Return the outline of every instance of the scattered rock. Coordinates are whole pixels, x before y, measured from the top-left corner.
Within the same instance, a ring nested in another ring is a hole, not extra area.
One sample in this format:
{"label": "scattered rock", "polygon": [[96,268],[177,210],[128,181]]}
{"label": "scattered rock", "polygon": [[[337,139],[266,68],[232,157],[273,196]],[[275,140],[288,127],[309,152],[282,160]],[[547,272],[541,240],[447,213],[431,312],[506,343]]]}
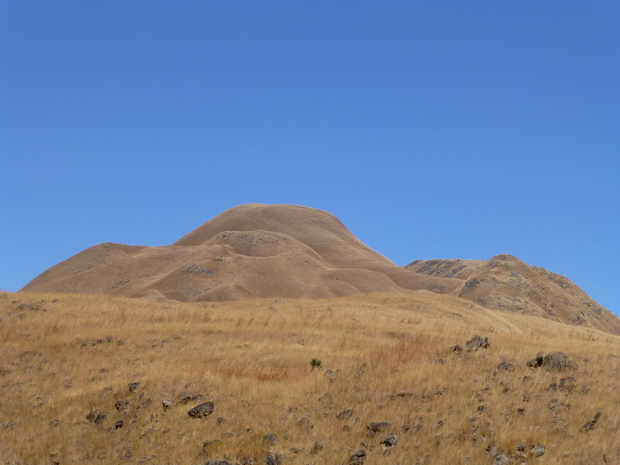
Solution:
{"label": "scattered rock", "polygon": [[351,455],[349,460],[348,465],[363,465],[365,461],[366,455],[366,454],[365,450],[361,449],[352,455]]}
{"label": "scattered rock", "polygon": [[580,430],[581,431],[583,432],[592,430],[596,425],[600,418],[602,414],[602,412],[598,411],[600,412],[597,412],[594,418],[583,425]]}
{"label": "scattered rock", "polygon": [[184,404],[201,399],[203,397],[202,395],[197,393],[195,394],[188,394],[184,393],[181,397],[181,403]]}
{"label": "scattered rock", "polygon": [[515,368],[514,365],[509,362],[505,361],[502,361],[497,367],[498,370],[501,371],[506,371],[510,372],[514,371]]}
{"label": "scattered rock", "polygon": [[297,422],[297,426],[304,428],[308,431],[311,431],[313,428],[313,426],[308,418],[304,417]]}
{"label": "scattered rock", "polygon": [[226,461],[218,461],[220,460],[213,461],[209,460],[211,461],[204,462],[204,465],[233,465],[228,462]]}
{"label": "scattered rock", "polygon": [[345,409],[337,414],[336,418],[340,420],[346,420],[350,418],[351,418],[354,413],[354,410],[352,409]]}
{"label": "scattered rock", "polygon": [[217,425],[219,426],[226,422],[226,419],[222,417],[218,417],[216,421]]}
{"label": "scattered rock", "polygon": [[164,399],[162,402],[163,409],[166,410],[169,408],[170,408],[173,406],[173,402],[169,399]]}
{"label": "scattered rock", "polygon": [[392,448],[396,445],[399,440],[398,435],[397,437],[394,433],[390,433],[387,438],[381,441],[380,444],[384,449],[388,449]]}
{"label": "scattered rock", "polygon": [[471,352],[479,350],[484,348],[488,348],[490,344],[487,337],[482,338],[478,335],[475,335],[471,340],[467,342],[465,347],[467,351]]}
{"label": "scattered rock", "polygon": [[128,385],[130,392],[135,392],[139,386],[141,384],[138,382],[133,382]]}
{"label": "scattered rock", "polygon": [[530,452],[535,458],[542,457],[545,453],[545,449],[546,449],[544,445],[534,446],[534,444],[531,448]]}
{"label": "scattered rock", "polygon": [[49,422],[49,426],[51,427],[55,427],[58,426],[59,422],[59,420],[57,419],[55,420],[53,420]]}
{"label": "scattered rock", "polygon": [[18,309],[23,310],[29,310],[36,311],[40,309],[39,305],[35,304],[29,304],[23,303],[17,307]]}
{"label": "scattered rock", "polygon": [[384,421],[382,422],[372,422],[367,425],[367,429],[371,432],[373,433],[377,433],[385,430],[389,427],[389,423]]}
{"label": "scattered rock", "polygon": [[209,416],[213,412],[214,408],[214,402],[205,402],[190,409],[187,413],[190,417],[197,418],[203,418]]}
{"label": "scattered rock", "polygon": [[574,362],[570,361],[568,357],[562,352],[557,352],[545,355],[542,362],[542,366],[548,370],[559,371],[566,369],[574,370],[578,368],[578,365]]}
{"label": "scattered rock", "polygon": [[536,368],[541,366],[543,361],[543,356],[542,352],[539,352],[534,359],[527,362],[527,366],[530,367]]}
{"label": "scattered rock", "polygon": [[449,348],[449,351],[453,352],[460,353],[464,350],[463,349],[460,345],[454,345]]}
{"label": "scattered rock", "polygon": [[95,424],[100,425],[107,417],[106,413],[99,411],[101,410],[96,409],[96,410],[90,412],[86,417],[90,422],[94,422]]}
{"label": "scattered rock", "polygon": [[131,460],[132,456],[132,452],[131,449],[127,449],[123,455],[121,456],[121,460]]}
{"label": "scattered rock", "polygon": [[263,441],[269,444],[270,445],[274,445],[277,438],[278,437],[274,434],[272,433],[268,433],[263,437]]}
{"label": "scattered rock", "polygon": [[120,412],[125,410],[128,408],[130,400],[120,400],[115,403],[115,409]]}

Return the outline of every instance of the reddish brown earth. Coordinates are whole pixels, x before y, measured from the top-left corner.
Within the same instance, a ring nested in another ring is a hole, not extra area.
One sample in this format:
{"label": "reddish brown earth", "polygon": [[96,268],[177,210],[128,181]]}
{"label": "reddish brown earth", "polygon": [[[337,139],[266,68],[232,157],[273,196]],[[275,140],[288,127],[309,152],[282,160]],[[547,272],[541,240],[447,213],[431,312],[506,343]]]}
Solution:
{"label": "reddish brown earth", "polygon": [[232,208],[205,223],[170,246],[150,247],[106,243],[89,248],[47,270],[23,288],[27,292],[53,292],[114,295],[161,300],[209,301],[264,297],[298,298],[305,297],[317,298],[376,292],[406,293],[420,291],[457,295],[487,308],[529,314],[570,324],[589,326],[613,333],[620,333],[620,319],[599,305],[568,279],[538,267],[532,267],[509,255],[499,255],[488,261],[464,260],[419,260],[401,268],[362,243],[334,216],[326,212],[302,206],[249,204]]}

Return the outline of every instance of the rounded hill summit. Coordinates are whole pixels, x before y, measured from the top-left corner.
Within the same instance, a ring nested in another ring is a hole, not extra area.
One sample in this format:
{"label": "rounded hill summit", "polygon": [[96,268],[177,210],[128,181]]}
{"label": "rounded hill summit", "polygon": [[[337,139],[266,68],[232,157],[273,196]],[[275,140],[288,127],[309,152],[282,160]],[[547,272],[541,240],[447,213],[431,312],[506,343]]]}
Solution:
{"label": "rounded hill summit", "polygon": [[620,333],[620,320],[595,302],[566,278],[538,267],[532,267],[509,255],[499,255],[487,261],[454,259],[418,260],[404,267],[398,266],[360,241],[334,216],[324,211],[302,206],[247,204],[229,209],[190,232],[171,245],[158,247],[134,246],[106,243],[89,248],[45,271],[24,287],[23,291],[104,294],[159,300],[210,301],[252,298],[324,298],[371,292],[404,293],[420,291],[454,295],[494,310],[525,313],[566,323],[596,327],[605,331]]}

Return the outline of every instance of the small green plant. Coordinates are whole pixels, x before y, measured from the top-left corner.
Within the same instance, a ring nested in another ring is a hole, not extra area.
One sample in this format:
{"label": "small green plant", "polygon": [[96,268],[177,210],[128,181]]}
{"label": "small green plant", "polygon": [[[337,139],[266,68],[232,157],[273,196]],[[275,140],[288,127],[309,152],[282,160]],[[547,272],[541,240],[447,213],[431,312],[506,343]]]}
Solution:
{"label": "small green plant", "polygon": [[316,368],[322,368],[322,364],[321,360],[317,358],[313,358],[310,362],[313,371]]}

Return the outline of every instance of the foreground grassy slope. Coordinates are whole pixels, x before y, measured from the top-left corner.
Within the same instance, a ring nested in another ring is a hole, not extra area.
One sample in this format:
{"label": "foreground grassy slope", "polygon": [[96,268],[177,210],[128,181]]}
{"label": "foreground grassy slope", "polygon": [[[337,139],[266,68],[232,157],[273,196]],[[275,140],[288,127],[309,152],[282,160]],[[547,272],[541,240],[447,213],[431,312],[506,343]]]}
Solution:
{"label": "foreground grassy slope", "polygon": [[[528,463],[620,463],[620,338],[591,329],[575,327],[532,317],[489,310],[455,297],[429,294],[402,295],[376,294],[321,300],[251,300],[214,303],[156,303],[104,296],[3,293],[0,302],[0,462],[27,464],[64,463],[137,463],[202,464],[209,460],[226,460],[231,463],[263,463],[267,452],[284,464],[347,464],[351,455],[360,449],[366,450],[366,464],[494,464],[488,449]],[[552,372],[525,366],[538,353],[562,351],[580,366],[576,371]],[[475,334],[490,337],[491,347],[475,352],[453,352],[449,347],[463,344]],[[190,418],[186,411],[205,400],[216,404],[212,415],[204,419]],[[366,428],[370,422],[388,422],[385,430],[373,434]],[[399,439],[395,446],[387,449],[379,444],[393,432]],[[590,431],[579,430],[600,411],[600,420]],[[497,365],[504,361],[514,364],[514,371],[500,371]],[[530,448],[545,445],[545,453],[538,459]],[[313,370],[309,362],[314,358],[322,360],[322,368]],[[339,412],[352,409],[350,417],[338,419]],[[164,411],[162,400],[171,399],[174,404]],[[269,432],[277,437],[272,443],[263,439]],[[184,396],[196,399],[183,403]]]}

